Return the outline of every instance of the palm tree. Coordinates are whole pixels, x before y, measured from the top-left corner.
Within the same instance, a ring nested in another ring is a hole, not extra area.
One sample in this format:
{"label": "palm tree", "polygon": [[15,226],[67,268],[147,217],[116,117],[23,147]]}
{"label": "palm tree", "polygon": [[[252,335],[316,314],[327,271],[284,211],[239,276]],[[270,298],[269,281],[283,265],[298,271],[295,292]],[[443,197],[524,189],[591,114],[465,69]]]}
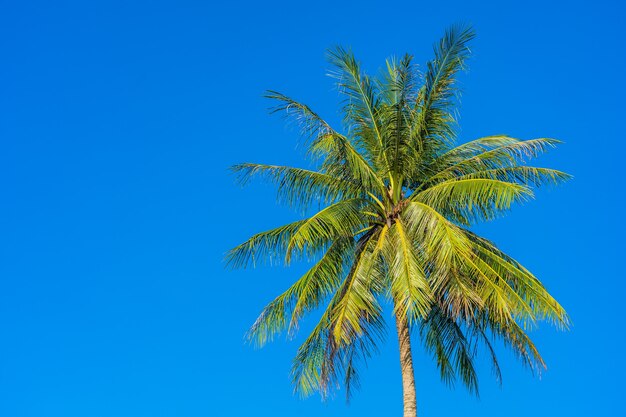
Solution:
{"label": "palm tree", "polygon": [[266,96],[279,104],[275,108],[300,125],[314,169],[246,163],[232,167],[243,183],[257,175],[277,184],[280,200],[305,212],[316,206],[322,209],[307,218],[255,235],[229,252],[226,258],[232,267],[245,267],[260,262],[307,260],[315,262],[307,272],[263,310],[249,332],[249,338],[261,346],[283,330],[293,336],[303,315],[325,304],[322,317],[298,351],[291,369],[296,392],[306,395],[318,390],[324,397],[342,381],[348,394],[358,383],[358,368],[375,350],[384,333],[383,306],[392,305],[399,344],[405,417],[416,417],[416,397],[411,349],[411,341],[418,341],[434,356],[444,382],[452,383],[458,378],[474,394],[478,390],[474,361],[477,346],[484,346],[491,358],[497,379],[501,376],[492,342],[501,339],[535,372],[546,366],[526,331],[541,319],[565,329],[568,325],[567,314],[533,274],[491,242],[469,231],[472,224],[496,218],[516,203],[532,198],[532,187],[565,181],[569,176],[557,170],[525,166],[525,162],[559,143],[547,138],[520,140],[502,135],[484,137],[456,146],[455,110],[457,91],[454,77],[464,67],[474,33],[470,27],[453,26],[434,48],[435,57],[420,75],[409,56],[388,60],[383,75],[375,79],[363,74],[352,53],[339,47],[328,53],[343,101],[344,133],[334,129],[309,107],[273,90]]}

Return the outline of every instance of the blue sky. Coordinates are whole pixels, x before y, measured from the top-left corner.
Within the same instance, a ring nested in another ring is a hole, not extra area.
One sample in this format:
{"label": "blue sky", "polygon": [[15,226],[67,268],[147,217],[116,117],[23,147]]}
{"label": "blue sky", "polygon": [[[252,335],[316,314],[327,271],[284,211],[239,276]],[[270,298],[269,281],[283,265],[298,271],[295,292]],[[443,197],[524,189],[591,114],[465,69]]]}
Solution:
{"label": "blue sky", "polygon": [[335,45],[351,46],[367,70],[376,71],[388,56],[411,52],[420,64],[431,58],[431,46],[451,22],[468,21],[478,30],[469,72],[462,76],[461,141],[501,132],[522,138],[555,137],[567,142],[539,162],[572,173],[575,179],[562,187],[538,191],[537,199],[478,229],[534,271],[568,310],[575,325],[567,334],[545,326],[532,333],[549,366],[539,380],[502,350],[504,385],[500,388],[481,361],[481,399],[472,398],[461,386],[451,390],[440,383],[431,359],[416,348],[418,405],[421,415],[544,416],[614,416],[624,412],[623,297],[626,287],[617,259],[623,257],[624,151],[626,13],[619,1],[569,2],[310,2],[210,4],[206,2],[0,2],[0,187],[0,415],[9,417],[138,416],[340,416],[401,415],[401,396],[395,337],[390,330],[386,344],[364,372],[362,388],[348,407],[341,396],[324,404],[316,397],[303,400],[293,396],[288,376],[291,358],[303,336],[258,350],[244,344],[243,335],[265,303],[287,286],[304,267],[226,271],[222,253],[251,234],[293,219],[297,215],[277,205],[270,186],[237,187],[226,167],[244,161],[304,165],[295,130],[268,114],[262,91],[275,88],[307,103],[335,123],[339,98],[326,74],[325,49]]}

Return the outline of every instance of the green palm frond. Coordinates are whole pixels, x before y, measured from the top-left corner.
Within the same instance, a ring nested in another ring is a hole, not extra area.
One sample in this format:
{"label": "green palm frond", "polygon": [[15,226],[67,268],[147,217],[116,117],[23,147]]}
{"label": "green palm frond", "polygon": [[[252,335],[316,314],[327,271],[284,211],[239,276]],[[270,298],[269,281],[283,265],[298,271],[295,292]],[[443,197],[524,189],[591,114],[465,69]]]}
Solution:
{"label": "green palm frond", "polygon": [[343,274],[344,264],[354,250],[353,238],[340,238],[333,243],[319,261],[289,288],[282,294],[265,307],[248,333],[248,339],[254,342],[259,346],[263,346],[266,342],[271,341],[276,334],[288,329],[291,336],[297,330],[299,321],[303,315],[319,306],[327,297],[337,290]]}
{"label": "green palm frond", "polygon": [[520,142],[520,140],[504,135],[493,135],[473,140],[459,145],[447,151],[438,157],[438,162],[445,163],[448,165],[458,162],[496,148],[513,144]]}
{"label": "green palm frond", "polygon": [[345,136],[334,134],[329,134],[318,137],[313,143],[310,148],[310,153],[315,157],[322,160],[321,167],[321,171],[327,174],[340,179],[358,184],[362,190],[373,193],[380,196],[386,197],[388,193],[383,181],[379,176],[370,163],[353,145]]}
{"label": "green palm frond", "polygon": [[432,300],[432,292],[426,274],[425,268],[416,250],[412,237],[401,219],[396,219],[390,228],[384,247],[384,253],[387,261],[391,295],[395,303],[395,313],[408,318],[410,322],[424,318],[428,313]]}
{"label": "green palm frond", "polygon": [[457,177],[458,180],[469,179],[490,179],[538,187],[548,184],[555,185],[571,179],[571,175],[554,169],[523,166],[510,167],[491,169],[478,172]]}
{"label": "green palm frond", "polygon": [[322,172],[343,180],[354,181],[367,190],[375,189],[378,193],[384,190],[384,186],[373,170],[368,155],[362,155],[346,137],[340,134],[316,113],[307,106],[281,93],[269,90],[265,97],[280,102],[277,106],[273,107],[272,112],[281,112],[285,114],[288,120],[292,120],[300,127],[302,136],[306,139],[309,155],[317,159],[322,159]]}
{"label": "green palm frond", "polygon": [[376,273],[376,265],[378,261],[379,249],[378,241],[381,237],[381,230],[374,230],[364,236],[356,249],[354,261],[342,287],[338,290],[338,297],[330,316],[333,328],[333,337],[339,346],[350,345],[365,334],[372,323],[372,318],[378,318],[381,314],[381,308],[377,296],[379,279],[372,279],[371,275]]}
{"label": "green palm frond", "polygon": [[380,111],[381,99],[376,88],[376,83],[373,83],[369,76],[362,74],[359,64],[352,52],[341,47],[328,51],[328,61],[335,68],[328,74],[337,80],[338,89],[346,98],[343,109],[345,124],[353,134],[356,144],[364,150],[379,171],[389,171],[389,164],[384,148],[382,125],[380,118]]}
{"label": "green palm frond", "polygon": [[471,338],[466,337],[466,333],[450,314],[440,307],[435,305],[430,311],[428,316],[420,323],[420,337],[424,342],[426,349],[432,353],[439,369],[442,380],[452,386],[458,376],[470,392],[478,394],[478,378],[474,363],[476,352],[476,342]]}
{"label": "green palm frond", "polygon": [[469,256],[472,252],[471,242],[461,229],[451,222],[434,208],[426,203],[419,201],[410,201],[404,213],[410,232],[420,244],[420,248],[428,259],[440,268],[445,268],[451,266],[458,257],[462,254]]}
{"label": "green palm frond", "polygon": [[415,194],[409,198],[413,201],[418,201],[428,205],[447,217],[465,225],[469,225],[476,221],[493,219],[502,212],[509,209],[514,202],[522,202],[533,196],[532,190],[525,185],[488,178],[466,178],[464,179],[450,180],[439,183]]}
{"label": "green palm frond", "polygon": [[457,317],[467,319],[472,317],[477,309],[483,308],[485,303],[479,291],[475,269],[467,268],[467,260],[474,258],[471,240],[466,236],[462,229],[455,225],[434,209],[426,204],[419,202],[410,202],[404,213],[409,230],[419,244],[419,248],[425,261],[429,265],[428,274],[431,287],[436,297]]}
{"label": "green palm frond", "polygon": [[290,261],[294,252],[312,257],[327,245],[337,239],[343,237],[351,237],[371,227],[368,223],[369,216],[363,212],[369,207],[371,210],[371,203],[363,199],[356,198],[337,202],[325,208],[309,218],[303,221],[291,235],[286,248],[286,262]]}
{"label": "green palm frond", "polygon": [[[554,139],[543,138],[523,141],[517,141],[478,153],[472,156],[462,158],[447,156],[442,157],[443,162],[447,164],[447,166],[438,171],[423,183],[425,185],[431,185],[440,182],[483,171],[518,166],[527,160],[534,158],[550,149],[555,147],[560,142]],[[437,165],[436,161],[433,165]]]}
{"label": "green palm frond", "polygon": [[230,250],[226,255],[227,265],[233,268],[244,268],[251,265],[255,266],[259,263],[263,264],[265,263],[274,264],[282,262],[285,256],[291,238],[299,228],[306,220],[300,220],[271,230],[259,233],[253,236],[245,242]]}
{"label": "green palm frond", "polygon": [[274,183],[278,186],[278,195],[280,200],[292,206],[307,208],[313,203],[322,204],[329,204],[341,198],[352,198],[365,196],[365,192],[358,185],[347,180],[340,179],[324,173],[298,168],[283,166],[248,163],[234,165],[231,170],[236,173],[241,184],[245,184],[254,176],[259,176]]}
{"label": "green palm frond", "polygon": [[485,347],[488,351],[493,374],[497,382],[501,385],[502,383],[502,374],[497,355],[491,339],[489,334],[487,334],[487,330],[479,326],[474,325],[469,327],[468,331],[469,333],[469,337],[475,340],[477,345],[481,345]]}
{"label": "green palm frond", "polygon": [[570,320],[564,309],[548,292],[541,282],[529,271],[518,262],[498,249],[493,243],[468,231],[464,232],[473,243],[475,252],[478,256],[508,282],[517,294],[524,300],[527,305],[531,307],[534,315],[541,320],[548,320],[560,328],[568,328]]}
{"label": "green palm frond", "polygon": [[392,59],[387,61],[387,72],[384,77],[384,82],[380,88],[383,92],[384,96],[383,104],[380,105],[381,118],[384,122],[381,130],[384,152],[388,159],[390,172],[395,180],[400,184],[407,171],[411,172],[413,167],[410,162],[414,162],[413,157],[411,120],[414,116],[415,112],[414,108],[417,95],[417,72],[412,63],[412,56],[407,54],[398,62]]}
{"label": "green palm frond", "polygon": [[327,398],[332,390],[338,383],[343,382],[346,388],[346,397],[349,398],[352,389],[358,386],[359,380],[358,368],[372,356],[377,350],[377,345],[381,339],[370,333],[365,333],[351,344],[347,345],[338,345],[332,333],[333,327],[326,313],[299,349],[293,361],[291,372],[292,380],[296,393],[306,397],[318,391],[323,398]]}
{"label": "green palm frond", "polygon": [[529,337],[515,320],[510,320],[505,322],[499,321],[483,312],[482,320],[485,322],[484,326],[494,335],[504,342],[505,345],[510,348],[514,353],[532,372],[540,374],[546,365],[535,345]]}
{"label": "green palm frond", "polygon": [[418,131],[417,139],[423,143],[422,148],[430,147],[439,149],[452,143],[455,137],[454,125],[455,121],[455,102],[458,92],[455,82],[455,77],[458,72],[463,69],[470,52],[468,43],[476,36],[472,28],[463,26],[452,26],[445,34],[439,43],[435,45],[434,50],[435,58],[427,64],[427,68],[424,78],[424,83],[419,96],[417,104],[418,110],[417,114],[416,127]]}
{"label": "green palm frond", "polygon": [[301,130],[301,134],[307,142],[318,137],[331,134],[338,134],[335,130],[315,112],[306,105],[299,102],[281,93],[271,90],[266,93],[265,97],[280,103],[272,108],[272,113],[282,112],[288,120],[294,122]]}
{"label": "green palm frond", "polygon": [[376,230],[365,234],[359,239],[354,255],[354,260],[346,277],[333,297],[317,325],[299,349],[292,366],[292,377],[296,391],[305,397],[317,391],[325,398],[329,393],[329,388],[343,377],[349,397],[351,386],[358,385],[358,363],[367,360],[376,349],[376,344],[383,336],[384,323],[381,314],[380,307],[372,294],[378,290],[372,283],[363,282],[363,271],[370,268],[376,252],[376,241],[379,234]]}

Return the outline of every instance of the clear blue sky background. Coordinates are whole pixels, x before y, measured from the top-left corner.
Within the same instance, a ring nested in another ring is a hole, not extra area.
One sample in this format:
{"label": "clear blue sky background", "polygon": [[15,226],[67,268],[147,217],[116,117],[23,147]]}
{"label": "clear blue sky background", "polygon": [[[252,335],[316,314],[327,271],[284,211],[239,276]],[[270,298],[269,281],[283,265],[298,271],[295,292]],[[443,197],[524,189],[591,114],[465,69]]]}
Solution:
{"label": "clear blue sky background", "polygon": [[422,416],[612,416],[624,414],[624,275],[617,259],[623,258],[625,65],[625,11],[618,1],[566,2],[303,2],[210,5],[206,2],[57,2],[1,1],[0,9],[0,415],[8,417],[271,416],[336,416],[401,415],[400,381],[394,333],[363,374],[363,387],[348,407],[339,393],[336,399],[323,404],[316,396],[304,401],[293,396],[288,374],[291,359],[302,337],[256,350],[244,344],[243,335],[264,304],[291,282],[303,267],[229,272],[222,263],[223,252],[253,233],[295,218],[288,209],[277,207],[271,187],[262,185],[239,189],[226,169],[231,164],[246,161],[303,165],[295,129],[285,128],[279,117],[268,117],[264,89],[278,89],[304,101],[336,123],[338,96],[326,74],[325,49],[337,44],[351,46],[369,71],[376,71],[389,55],[411,52],[421,64],[431,58],[431,45],[451,22],[473,22],[478,34],[469,73],[462,75],[461,141],[503,132],[523,139],[549,135],[567,143],[538,162],[571,172],[576,178],[562,187],[540,191],[536,200],[515,209],[509,216],[477,229],[534,270],[570,312],[575,327],[567,334],[545,326],[532,334],[550,367],[541,379],[536,378],[503,352],[504,385],[500,389],[481,361],[482,397],[473,399],[461,386],[451,390],[440,383],[432,360],[416,349],[418,402]]}

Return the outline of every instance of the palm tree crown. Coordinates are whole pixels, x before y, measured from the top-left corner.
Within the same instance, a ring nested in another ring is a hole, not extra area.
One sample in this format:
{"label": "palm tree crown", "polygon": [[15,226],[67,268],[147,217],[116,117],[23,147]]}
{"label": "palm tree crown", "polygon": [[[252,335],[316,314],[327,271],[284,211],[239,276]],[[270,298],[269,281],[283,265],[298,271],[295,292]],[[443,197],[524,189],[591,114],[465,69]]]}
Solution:
{"label": "palm tree crown", "polygon": [[304,314],[324,305],[323,316],[298,351],[291,370],[296,390],[305,395],[317,390],[323,395],[342,381],[348,391],[358,383],[357,367],[373,353],[385,330],[383,306],[387,300],[393,307],[400,343],[409,350],[401,357],[403,369],[410,364],[405,390],[405,414],[415,414],[413,405],[407,412],[406,403],[413,379],[409,333],[434,355],[443,380],[452,384],[457,378],[473,392],[478,392],[474,362],[477,345],[483,345],[491,357],[497,379],[501,376],[492,343],[499,338],[533,370],[544,368],[544,362],[526,332],[538,320],[547,320],[561,327],[568,327],[567,314],[533,274],[491,242],[469,231],[473,223],[494,219],[513,205],[533,197],[532,187],[564,181],[569,175],[556,170],[526,166],[525,162],[559,143],[547,138],[520,140],[502,135],[484,137],[456,146],[455,112],[457,91],[455,78],[469,55],[468,42],[475,36],[471,28],[454,25],[434,47],[434,57],[420,74],[409,56],[388,60],[383,75],[374,79],[364,74],[350,51],[336,47],[328,55],[343,101],[343,133],[333,128],[309,107],[273,90],[266,96],[278,103],[275,109],[298,123],[306,140],[307,155],[314,161],[315,169],[246,163],[232,167],[243,183],[257,175],[277,184],[280,200],[299,208],[324,207],[312,216],[256,235],[230,251],[226,257],[232,267],[245,267],[259,261],[282,259],[287,263],[302,259],[314,262],[308,271],[264,309],[250,330],[250,338],[261,345],[283,330],[293,335]]}

